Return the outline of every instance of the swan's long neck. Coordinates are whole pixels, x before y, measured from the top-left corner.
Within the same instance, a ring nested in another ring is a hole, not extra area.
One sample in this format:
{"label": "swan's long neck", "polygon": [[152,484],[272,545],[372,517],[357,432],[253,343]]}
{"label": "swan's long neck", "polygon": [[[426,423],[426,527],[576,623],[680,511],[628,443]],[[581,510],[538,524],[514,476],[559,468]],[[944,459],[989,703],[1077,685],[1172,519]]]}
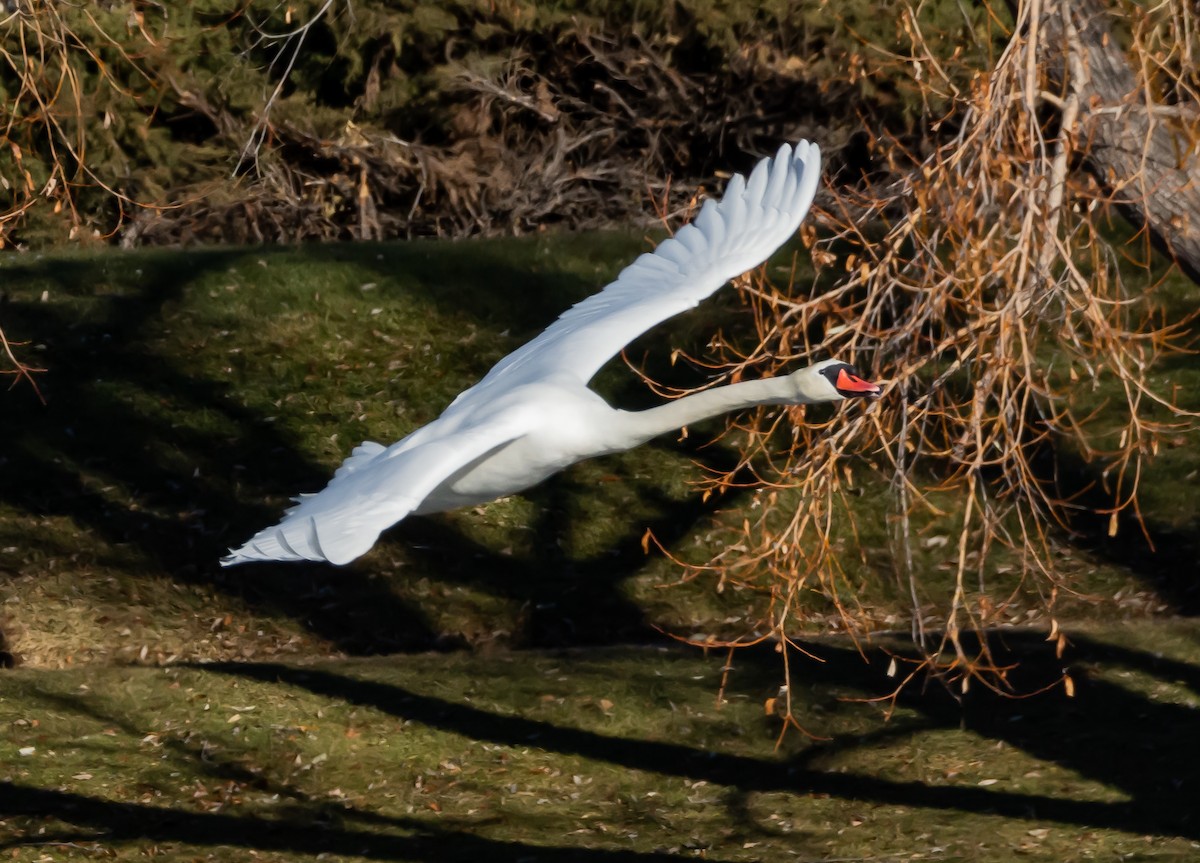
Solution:
{"label": "swan's long neck", "polygon": [[619,433],[626,437],[620,444],[620,449],[636,446],[662,434],[729,412],[762,405],[786,405],[809,404],[835,400],[839,398],[828,385],[820,386],[812,366],[786,376],[741,382],[707,390],[677,399],[656,407],[636,412],[620,411]]}

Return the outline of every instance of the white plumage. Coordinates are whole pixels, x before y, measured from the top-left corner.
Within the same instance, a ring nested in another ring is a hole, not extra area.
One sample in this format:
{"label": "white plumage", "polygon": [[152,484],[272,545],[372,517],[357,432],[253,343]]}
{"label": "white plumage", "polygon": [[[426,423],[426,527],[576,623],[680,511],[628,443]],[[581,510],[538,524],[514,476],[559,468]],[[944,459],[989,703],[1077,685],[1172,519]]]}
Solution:
{"label": "white plumage", "polygon": [[747,179],[734,174],[721,201],[706,200],[694,221],[626,268],[605,289],[571,308],[536,338],[499,361],[479,383],[460,394],[439,418],[389,447],[368,441],[357,447],[321,493],[301,496],[279,524],[265,529],[220,561],[226,566],[250,561],[323,560],[342,565],[370,550],[381,531],[413,513],[437,512],[487,501],[528,488],[566,466],[586,458],[631,448],[657,435],[726,411],[760,404],[805,403],[879,394],[879,388],[861,379],[845,364],[830,359],[786,376],[710,389],[645,411],[629,412],[612,408],[586,386],[598,369],[634,338],[659,322],[694,306],[732,278],[760,264],[793,234],[812,203],[819,177],[820,155],[817,145],[801,142],[759,162]]}

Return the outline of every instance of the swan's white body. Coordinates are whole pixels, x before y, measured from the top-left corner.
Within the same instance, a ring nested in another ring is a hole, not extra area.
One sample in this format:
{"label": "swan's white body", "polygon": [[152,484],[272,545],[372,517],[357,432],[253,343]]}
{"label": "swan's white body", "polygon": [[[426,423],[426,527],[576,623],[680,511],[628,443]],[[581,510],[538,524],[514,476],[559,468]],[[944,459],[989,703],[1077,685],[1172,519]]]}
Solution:
{"label": "swan's white body", "polygon": [[323,560],[342,565],[370,550],[381,531],[411,514],[432,513],[483,502],[526,489],[567,466],[587,458],[632,448],[655,436],[717,414],[753,405],[810,403],[878,393],[878,388],[857,378],[845,364],[829,360],[785,376],[712,389],[641,412],[617,411],[586,386],[598,369],[632,339],[661,321],[696,305],[730,279],[761,263],[793,234],[812,203],[819,176],[819,149],[802,141],[793,148],[785,144],[774,158],[761,160],[747,180],[735,174],[720,201],[706,200],[694,222],[638,259],[602,291],[571,308],[538,337],[502,359],[479,383],[459,395],[439,418],[389,447],[368,441],[357,447],[321,493],[301,496],[280,524],[264,529],[221,561],[224,566],[250,561]]}

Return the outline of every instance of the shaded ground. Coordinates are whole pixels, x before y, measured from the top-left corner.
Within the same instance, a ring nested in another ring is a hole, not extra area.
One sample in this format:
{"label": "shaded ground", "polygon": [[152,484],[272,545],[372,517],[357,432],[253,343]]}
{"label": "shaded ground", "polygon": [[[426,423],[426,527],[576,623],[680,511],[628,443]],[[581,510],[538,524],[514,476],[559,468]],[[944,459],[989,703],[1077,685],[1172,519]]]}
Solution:
{"label": "shaded ground", "polygon": [[[321,487],[348,447],[368,436],[390,441],[429,419],[523,336],[605,280],[593,258],[615,246],[629,254],[641,241],[622,239],[577,248],[565,270],[552,264],[548,277],[537,275],[551,246],[475,244],[469,256],[451,248],[394,245],[273,252],[208,252],[183,258],[157,253],[92,259],[18,259],[4,274],[30,301],[15,308],[15,329],[46,336],[40,353],[51,370],[38,381],[49,403],[44,408],[25,390],[9,397],[17,408],[0,416],[8,446],[0,466],[0,565],[16,583],[52,592],[86,618],[73,621],[81,632],[40,632],[23,607],[12,611],[26,655],[64,662],[72,639],[78,651],[113,642],[97,625],[132,631],[148,626],[157,655],[230,655],[225,651],[183,653],[194,629],[168,647],[166,608],[196,617],[210,643],[232,627],[240,637],[261,630],[272,645],[317,637],[330,647],[356,653],[489,639],[476,616],[500,612],[497,630],[522,622],[524,642],[561,641],[564,628],[585,641],[588,620],[603,620],[603,638],[646,635],[642,614],[612,588],[646,561],[639,538],[651,523],[667,538],[683,530],[703,510],[669,474],[689,464],[683,451],[654,449],[542,487],[526,501],[497,504],[484,524],[464,524],[459,516],[405,523],[368,561],[350,568],[260,566],[222,572],[215,562],[225,548],[277,517],[291,493]],[[638,521],[588,526],[585,516],[594,509],[637,513]],[[425,620],[415,605],[446,605],[450,622]],[[134,620],[120,606],[154,616],[158,621]]]}
{"label": "shaded ground", "polygon": [[[658,626],[683,635],[747,631],[763,612],[762,596],[696,584],[659,589],[678,577],[670,563],[641,549],[647,526],[674,552],[703,559],[722,538],[717,525],[758,504],[752,493],[701,502],[688,486],[702,462],[728,457],[698,434],[576,467],[527,494],[468,511],[406,522],[354,567],[216,567],[218,554],[275,517],[291,493],[317,487],[360,438],[393,439],[430,418],[502,355],[608,278],[644,244],[640,237],[596,236],[488,242],[1,258],[6,325],[44,359],[46,407],[21,388],[6,395],[0,423],[0,567],[5,632],[27,666],[5,673],[0,703],[0,854],[19,860],[162,857],[166,859],[571,860],[819,860],[1194,859],[1200,852],[1195,806],[1200,703],[1200,635],[1192,611],[1196,452],[1184,442],[1164,451],[1147,486],[1158,557],[1136,544],[1133,531],[1063,546],[1064,565],[1098,601],[1062,601],[1077,616],[1061,659],[1043,633],[1015,627],[994,633],[1000,660],[1022,660],[1010,682],[1026,699],[1001,698],[978,686],[956,700],[937,684],[906,688],[890,717],[888,655],[829,640],[804,645],[823,661],[793,661],[790,688],[797,716],[814,737],[792,732],[777,750],[780,724],[763,706],[780,693],[780,655],[768,650],[737,653],[724,689],[725,656],[665,645]],[[865,613],[882,626],[904,606],[886,579],[887,502],[869,483],[855,503],[879,532],[860,571]],[[715,327],[738,325],[728,297],[629,351],[673,375],[662,346],[706,339]],[[600,389],[624,405],[649,398],[618,362],[601,375]],[[930,543],[920,549],[931,592],[954,566]],[[1037,621],[1035,605],[1016,597],[1013,619]],[[466,644],[474,652],[422,653]]]}
{"label": "shaded ground", "polygon": [[[467,645],[479,648],[618,642],[658,637],[659,627],[682,635],[753,632],[765,609],[764,598],[746,589],[717,594],[707,582],[661,590],[679,577],[673,564],[642,549],[647,528],[676,554],[703,562],[724,538],[719,528],[758,503],[751,492],[702,501],[688,485],[729,456],[699,429],[683,442],[664,439],[630,453],[580,465],[521,496],[446,516],[406,521],[353,567],[255,566],[222,571],[215,563],[224,550],[277,518],[292,493],[319,488],[352,446],[362,439],[393,440],[430,419],[501,356],[607,280],[646,244],[638,235],[586,235],[448,244],[421,243],[52,256],[11,255],[1,259],[7,326],[49,370],[39,378],[46,406],[25,386],[6,394],[0,425],[0,575],[6,586],[3,626],[14,650],[36,665],[62,665],[107,659],[133,661],[375,653]],[[1154,557],[1127,527],[1117,541],[1063,547],[1076,589],[1103,602],[1059,605],[1080,615],[1142,614],[1193,608],[1194,582],[1163,580],[1163,561],[1186,560],[1192,547],[1190,477],[1200,464],[1191,447],[1163,452],[1163,469],[1145,482],[1160,543]],[[891,573],[887,482],[863,471],[856,507],[868,556],[857,575],[865,614],[874,626],[898,627],[908,600]],[[737,328],[742,314],[728,292],[631,347],[629,356],[660,374],[696,382],[703,373],[670,364],[667,346],[703,342],[718,328]],[[918,551],[930,596],[951,590],[952,552],[923,541]],[[627,407],[652,398],[618,360],[599,377],[600,390]],[[1035,621],[1040,600],[1023,601],[1016,574],[991,578],[998,594],[1016,591],[1011,622]],[[805,609],[817,622],[837,617],[814,596]]]}
{"label": "shaded ground", "polygon": [[975,690],[958,703],[939,688],[906,691],[889,722],[882,704],[857,700],[890,691],[885,662],[865,665],[854,651],[833,641],[807,644],[825,663],[807,663],[791,683],[817,740],[794,734],[776,751],[777,724],[761,707],[778,682],[775,655],[739,653],[719,707],[714,698],[724,662],[679,648],[617,648],[485,658],[453,654],[353,660],[304,667],[254,662],[166,668],[95,668],[47,675],[21,669],[8,676],[0,711],[9,733],[0,783],[0,850],[17,860],[161,857],[165,859],[263,859],[468,860],[485,854],[504,860],[755,860],[772,859],[973,860],[1194,859],[1200,848],[1200,825],[1193,802],[1200,755],[1194,731],[1200,716],[1200,632],[1192,622],[1124,627],[1077,638],[1062,662],[1038,633],[1012,631],[1002,639],[1023,662],[1021,685],[1053,683],[1065,661],[1079,685],[1072,700],[1058,687],[1038,698],[1013,701]]}

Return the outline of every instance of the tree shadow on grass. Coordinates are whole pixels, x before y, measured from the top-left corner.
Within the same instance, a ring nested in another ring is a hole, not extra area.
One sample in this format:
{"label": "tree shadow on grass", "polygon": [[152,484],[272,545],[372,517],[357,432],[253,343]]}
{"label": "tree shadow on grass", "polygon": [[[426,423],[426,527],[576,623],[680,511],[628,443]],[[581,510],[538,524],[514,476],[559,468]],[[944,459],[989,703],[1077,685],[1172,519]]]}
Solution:
{"label": "tree shadow on grass", "polygon": [[[568,305],[598,287],[544,266],[532,274],[507,261],[503,246],[490,243],[467,254],[428,244],[364,244],[296,250],[213,250],[197,253],[157,251],[97,258],[17,258],[2,269],[8,283],[21,286],[28,299],[4,307],[9,332],[44,335],[43,360],[50,370],[38,379],[49,401],[43,408],[26,388],[7,395],[0,426],[7,445],[0,460],[0,503],[51,529],[42,538],[32,531],[18,539],[25,562],[56,557],[58,566],[106,565],[131,579],[164,577],[237,597],[261,614],[292,618],[347,653],[368,654],[441,645],[421,608],[399,596],[377,560],[339,569],[325,565],[255,565],[222,572],[216,560],[228,547],[278,519],[280,512],[262,499],[323,487],[331,471],[306,455],[289,429],[248,404],[233,384],[163,347],[164,333],[193,326],[216,327],[207,317],[198,325],[188,311],[188,295],[216,274],[280,254],[310,256],[324,265],[359,265],[378,274],[381,296],[400,290],[443,312],[477,314],[481,326],[531,335]],[[531,493],[546,505],[535,530],[545,554],[519,563],[467,540],[447,521],[415,519],[392,532],[390,541],[429,546],[438,577],[528,605],[526,633],[514,634],[513,643],[593,642],[651,636],[640,610],[620,595],[619,584],[645,563],[637,544],[646,524],[631,525],[612,555],[577,562],[556,551],[568,517],[555,498],[582,492],[566,478]],[[656,497],[654,529],[662,536],[683,536],[709,508]],[[220,332],[199,336],[203,352],[223,350]],[[227,327],[249,330],[255,321],[230,319]],[[377,384],[380,372],[365,369],[352,372]],[[22,568],[0,555],[0,572]],[[403,289],[385,279],[403,272]],[[44,289],[54,302],[35,301]]]}
{"label": "tree shadow on grass", "polygon": [[[1173,613],[1194,616],[1200,614],[1200,579],[1196,579],[1196,562],[1200,557],[1200,509],[1197,505],[1195,479],[1200,462],[1196,457],[1196,423],[1141,400],[1139,410],[1141,421],[1149,425],[1181,423],[1174,434],[1162,433],[1162,451],[1156,440],[1152,455],[1143,448],[1139,468],[1119,482],[1101,458],[1087,463],[1076,450],[1059,452],[1055,475],[1064,485],[1072,502],[1071,525],[1075,533],[1071,541],[1096,557],[1129,570],[1168,605]],[[1153,365],[1153,387],[1184,410],[1200,411],[1200,390],[1196,388],[1198,364],[1194,353],[1181,353],[1158,358]],[[1130,506],[1122,509],[1114,526],[1108,514],[1118,496],[1113,489],[1114,485],[1128,495],[1131,482],[1137,486],[1140,505],[1147,509],[1147,496],[1151,501],[1143,524]],[[1194,345],[1200,337],[1200,318],[1192,318],[1176,338],[1177,345]],[[1167,301],[1173,317],[1193,313],[1194,302]],[[1101,452],[1121,449],[1111,430],[1107,439],[1094,440],[1092,445]],[[1112,395],[1117,406],[1124,405],[1124,395]],[[1093,435],[1103,426],[1101,421],[1090,428]]]}
{"label": "tree shadow on grass", "polygon": [[[605,542],[603,550],[585,555],[565,552],[560,545],[570,533],[576,516],[571,503],[588,493],[588,488],[568,475],[556,477],[525,493],[540,510],[531,527],[533,554],[506,556],[466,538],[445,520],[437,518],[405,520],[384,542],[399,542],[424,559],[443,584],[470,586],[520,606],[521,631],[506,639],[507,646],[546,647],[657,641],[662,635],[646,618],[645,610],[624,595],[622,585],[648,562],[642,539],[647,531],[669,549],[722,508],[737,502],[742,493],[738,490],[706,502],[696,494],[683,501],[673,500],[653,482],[626,475],[619,480],[636,489],[641,506],[655,514],[622,522],[620,534]],[[729,462],[728,454],[716,447],[693,456],[708,467]],[[679,446],[669,443],[650,443],[651,448],[679,453]]]}
{"label": "tree shadow on grass", "polygon": [[[305,571],[274,572],[247,579],[232,578],[215,566],[228,525],[259,523],[270,517],[266,508],[245,502],[264,493],[229,480],[242,474],[237,463],[271,464],[284,478],[320,478],[325,469],[302,456],[286,433],[240,401],[228,382],[211,379],[187,366],[187,357],[166,355],[153,343],[167,328],[188,326],[187,319],[169,321],[168,309],[179,303],[196,280],[243,262],[257,251],[213,251],[188,255],[183,267],[178,253],[145,253],[128,260],[137,264],[136,278],[126,272],[101,287],[90,283],[101,267],[88,259],[60,258],[5,266],[5,276],[78,301],[11,304],[5,318],[14,331],[45,334],[45,364],[51,369],[38,379],[48,403],[40,407],[28,392],[12,394],[26,404],[0,413],[0,432],[6,439],[5,459],[0,465],[0,501],[39,521],[64,516],[118,553],[113,562],[132,577],[168,577],[182,584],[202,584],[243,599],[263,613],[290,616],[337,644],[352,642],[362,621],[320,614],[294,585],[305,581]],[[340,573],[342,582],[377,618],[420,631],[423,619],[361,573]],[[44,553],[34,534],[27,536],[20,551],[36,556]],[[85,560],[96,559],[84,533],[74,555]],[[113,255],[105,265],[120,266],[125,256]]]}
{"label": "tree shadow on grass", "polygon": [[[897,703],[920,714],[923,721],[945,728],[960,727],[990,740],[1001,741],[1043,762],[1051,762],[1126,795],[1127,801],[1110,804],[1058,799],[1028,800],[1028,816],[1128,831],[1200,839],[1200,819],[1192,802],[1200,763],[1200,743],[1192,732],[1198,720],[1196,708],[1174,701],[1158,700],[1137,689],[1122,687],[1112,681],[1119,668],[1151,678],[1156,685],[1181,686],[1200,699],[1200,666],[1075,634],[1061,659],[1043,632],[1032,630],[998,630],[987,633],[992,655],[1000,666],[1013,666],[1007,677],[1008,696],[975,685],[965,696],[936,683],[903,689]],[[859,685],[884,694],[894,687],[895,679],[887,676],[888,656],[876,654]],[[1000,794],[996,811],[1018,818],[1022,797],[980,788],[958,789],[968,796],[990,801],[990,793]],[[1071,675],[1075,695],[1069,697],[1060,682],[1064,673]],[[977,649],[972,636],[962,640],[968,653]],[[832,682],[824,665],[816,671]],[[825,647],[812,645],[821,654]]]}
{"label": "tree shadow on grass", "polygon": [[[724,787],[729,818],[749,832],[767,829],[755,823],[749,798],[762,793],[795,795],[798,805],[812,796],[925,810],[938,819],[970,813],[1072,827],[1200,841],[1200,819],[1194,807],[1196,775],[1200,774],[1200,742],[1195,735],[1195,708],[1164,702],[1086,673],[1091,664],[1121,667],[1200,695],[1200,670],[1196,665],[1087,638],[1078,638],[1068,658],[1079,685],[1075,699],[1055,694],[1023,699],[1002,698],[978,688],[959,699],[937,686],[902,692],[903,715],[889,723],[875,722],[868,731],[807,744],[790,756],[754,756],[704,749],[678,742],[613,735],[495,711],[374,679],[385,669],[297,668],[275,663],[226,663],[197,666],[206,672],[294,688],[477,741],[592,760],[624,769]],[[387,816],[363,808],[316,800],[283,787],[292,802],[265,817],[217,812],[200,813],[27,786],[0,781],[0,816],[56,819],[36,840],[37,844],[171,842],[301,854],[333,853],[377,859],[475,859],[480,853],[525,860],[678,860],[690,853],[636,852],[488,839],[473,834],[478,825]],[[1123,799],[1089,799],[966,784],[897,780],[861,767],[847,773],[835,756],[905,741],[922,732],[962,729],[984,740],[973,745],[978,751],[1000,742],[1102,784]],[[885,694],[894,686],[880,654],[865,665],[856,650],[823,642],[804,645],[826,661],[805,664],[792,681],[795,692],[833,691],[864,698]],[[1007,631],[994,645],[1002,660],[1020,657],[1018,690],[1057,680],[1063,663],[1037,633]],[[733,687],[754,695],[777,682],[778,658],[771,650],[739,652]],[[209,764],[203,768],[210,776],[250,783],[253,779],[240,765]],[[193,761],[204,754],[181,748],[173,757]],[[31,840],[0,842],[0,850],[22,847]],[[716,846],[706,859],[722,859]],[[58,709],[71,710],[70,697]]]}
{"label": "tree shadow on grass", "polygon": [[[1195,578],[1196,561],[1200,556],[1200,531],[1192,479],[1200,462],[1188,456],[1195,451],[1193,439],[1191,449],[1178,445],[1188,438],[1182,437],[1151,457],[1145,452],[1137,477],[1140,505],[1145,508],[1148,486],[1159,496],[1141,521],[1130,506],[1122,509],[1113,523],[1110,513],[1115,501],[1111,488],[1114,481],[1102,460],[1086,461],[1073,444],[1054,446],[1037,464],[1047,483],[1052,480],[1060,498],[1070,501],[1068,542],[1075,548],[1130,572],[1166,603],[1173,613],[1189,616],[1200,614],[1200,580]],[[1196,366],[1193,357],[1174,358],[1156,363],[1156,374],[1170,379],[1181,366]],[[1193,388],[1182,388],[1180,401],[1183,409],[1198,410]],[[1168,460],[1169,449],[1176,449],[1173,461]],[[1194,328],[1192,340],[1200,336],[1200,329]]]}
{"label": "tree shadow on grass", "polygon": [[[1007,817],[1200,840],[1200,818],[1194,806],[1196,776],[1200,774],[1200,740],[1195,736],[1196,709],[1157,701],[1103,680],[1088,678],[1086,664],[1100,662],[1124,666],[1166,681],[1181,681],[1200,697],[1200,668],[1145,652],[1079,638],[1072,649],[1078,686],[1074,699],[1056,693],[1024,698],[1004,698],[978,686],[969,695],[955,699],[942,686],[906,687],[899,701],[917,717],[892,721],[875,732],[815,743],[790,759],[775,761],[700,750],[681,744],[613,737],[517,716],[505,716],[400,687],[313,668],[299,669],[277,664],[216,664],[203,667],[223,674],[290,685],[475,739],[514,747],[534,745],[549,752],[579,756],[625,767],[725,786],[739,792],[795,792],[953,812],[993,813]],[[966,730],[1011,745],[1043,761],[1055,763],[1121,792],[1129,798],[1120,802],[1085,801],[985,787],[892,780],[811,766],[832,752],[939,728]],[[874,663],[864,663],[858,650],[821,643],[807,646],[825,661],[806,664],[791,682],[794,690],[820,683],[849,688],[864,697],[884,696],[895,688],[895,680],[886,675],[887,658],[876,653]],[[1029,692],[1059,680],[1064,664],[1039,632],[1005,632],[994,646],[998,660],[1021,659],[1012,681],[1015,693]],[[778,682],[778,657],[772,650],[746,650],[736,655],[755,694]]]}
{"label": "tree shadow on grass", "polygon": [[90,828],[87,832],[64,830],[43,832],[32,842],[19,839],[0,842],[0,850],[20,848],[32,844],[42,846],[98,844],[113,845],[139,842],[180,843],[201,847],[226,846],[249,851],[287,853],[307,857],[324,853],[376,860],[488,860],[557,863],[564,861],[619,861],[654,863],[693,859],[691,854],[679,855],[668,852],[641,852],[625,848],[603,849],[491,839],[413,819],[383,817],[337,810],[325,824],[306,809],[300,817],[259,818],[218,813],[195,813],[143,804],[105,800],[70,792],[31,787],[0,780],[0,811],[9,817],[21,815],[57,819]]}
{"label": "tree shadow on grass", "polygon": [[[535,745],[545,750],[726,786],[741,792],[796,792],[949,811],[990,812],[1013,818],[1038,819],[1082,826],[1200,839],[1200,822],[1186,788],[1200,770],[1200,744],[1194,736],[1195,710],[1178,704],[1162,704],[1076,670],[1080,683],[1075,699],[1050,694],[1028,699],[1004,699],[982,689],[958,700],[936,685],[922,691],[913,686],[902,693],[901,702],[919,718],[897,721],[875,732],[814,744],[792,759],[777,762],[704,751],[670,743],[621,739],[517,717],[498,716],[467,705],[314,669],[300,670],[277,666],[224,665],[215,669],[231,675],[278,681],[471,737],[507,745]],[[965,728],[990,739],[1001,740],[1039,759],[1058,764],[1128,795],[1128,803],[1090,802],[978,787],[940,786],[824,770],[812,766],[830,753],[934,728]],[[856,651],[815,644],[809,647],[826,661],[819,665],[806,665],[802,683],[826,682],[854,689],[865,696],[886,694],[894,685],[880,662],[866,666]],[[1200,696],[1200,672],[1192,665],[1164,659],[1145,652],[1079,639],[1075,648],[1077,663],[1098,662],[1121,665],[1170,681],[1183,681]],[[1056,681],[1063,667],[1038,633],[1007,634],[1007,648],[999,648],[1000,658],[1022,658],[1014,687],[1019,692]],[[756,655],[739,654],[739,664],[752,666],[751,679],[776,680],[778,658],[764,650]]]}
{"label": "tree shadow on grass", "polygon": [[[1200,579],[1196,579],[1196,563],[1200,558],[1200,524],[1193,522],[1180,528],[1154,523],[1147,525],[1153,547],[1142,532],[1143,526],[1129,515],[1120,516],[1118,536],[1109,536],[1109,517],[1097,513],[1090,513],[1075,519],[1074,526],[1078,532],[1077,543],[1099,558],[1128,569],[1161,598],[1173,613],[1192,617],[1200,614]],[[1095,509],[1101,511],[1111,505],[1111,501],[1096,500]]]}

